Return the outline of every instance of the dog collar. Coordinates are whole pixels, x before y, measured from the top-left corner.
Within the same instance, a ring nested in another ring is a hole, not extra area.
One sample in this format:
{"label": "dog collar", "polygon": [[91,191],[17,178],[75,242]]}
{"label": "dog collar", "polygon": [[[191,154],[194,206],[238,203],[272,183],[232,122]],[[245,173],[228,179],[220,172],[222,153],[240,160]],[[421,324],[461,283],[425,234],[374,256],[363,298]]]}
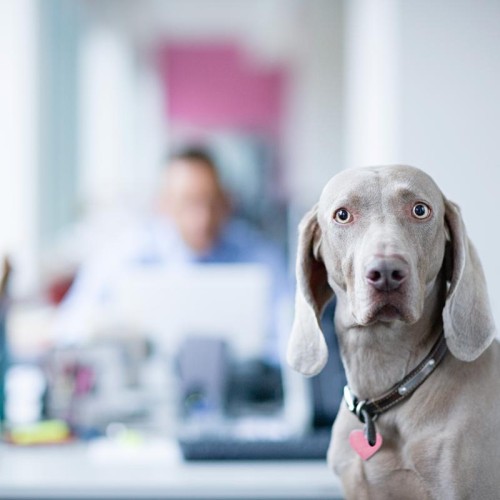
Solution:
{"label": "dog collar", "polygon": [[375,446],[377,436],[374,422],[378,416],[411,396],[416,389],[429,377],[444,357],[448,350],[443,332],[437,341],[434,345],[429,353],[420,364],[387,392],[383,395],[376,399],[361,400],[353,394],[347,384],[344,388],[344,399],[348,408],[364,425],[364,433],[368,443],[371,447]]}

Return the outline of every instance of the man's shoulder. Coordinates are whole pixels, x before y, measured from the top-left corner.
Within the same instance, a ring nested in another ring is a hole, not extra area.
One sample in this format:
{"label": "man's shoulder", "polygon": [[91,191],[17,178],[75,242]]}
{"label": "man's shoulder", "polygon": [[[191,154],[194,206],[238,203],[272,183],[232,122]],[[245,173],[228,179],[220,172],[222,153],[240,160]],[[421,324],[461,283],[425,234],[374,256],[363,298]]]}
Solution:
{"label": "man's shoulder", "polygon": [[231,246],[234,251],[238,252],[241,256],[246,257],[250,260],[262,260],[262,258],[279,258],[280,253],[276,245],[269,240],[254,226],[247,222],[240,219],[233,219],[227,225],[223,234],[223,243]]}

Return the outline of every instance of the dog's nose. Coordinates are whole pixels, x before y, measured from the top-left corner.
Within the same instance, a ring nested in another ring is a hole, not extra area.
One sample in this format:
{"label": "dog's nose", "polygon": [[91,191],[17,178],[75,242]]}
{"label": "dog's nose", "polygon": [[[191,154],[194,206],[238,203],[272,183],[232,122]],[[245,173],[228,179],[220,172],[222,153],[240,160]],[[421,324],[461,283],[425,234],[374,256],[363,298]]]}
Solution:
{"label": "dog's nose", "polygon": [[409,266],[404,260],[398,257],[374,257],[369,263],[366,268],[365,278],[368,283],[375,288],[382,291],[392,291],[398,289],[406,280],[409,274]]}

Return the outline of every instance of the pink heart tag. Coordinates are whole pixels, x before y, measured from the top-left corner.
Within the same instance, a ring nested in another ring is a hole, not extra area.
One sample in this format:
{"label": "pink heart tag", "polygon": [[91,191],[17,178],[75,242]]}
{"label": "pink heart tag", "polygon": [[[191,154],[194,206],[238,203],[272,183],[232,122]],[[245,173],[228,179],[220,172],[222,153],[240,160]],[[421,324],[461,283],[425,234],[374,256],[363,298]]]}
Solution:
{"label": "pink heart tag", "polygon": [[379,450],[382,445],[383,441],[382,436],[378,433],[376,433],[376,441],[374,446],[370,446],[366,437],[362,430],[352,430],[349,436],[349,442],[354,451],[365,461],[369,459]]}

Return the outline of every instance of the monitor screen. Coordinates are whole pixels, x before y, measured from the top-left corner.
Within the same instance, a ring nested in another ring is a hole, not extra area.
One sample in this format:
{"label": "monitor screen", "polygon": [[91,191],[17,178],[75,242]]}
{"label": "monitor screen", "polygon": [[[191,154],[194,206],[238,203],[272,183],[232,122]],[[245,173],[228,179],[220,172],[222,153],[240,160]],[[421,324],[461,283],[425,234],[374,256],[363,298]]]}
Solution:
{"label": "monitor screen", "polygon": [[117,281],[112,295],[115,309],[129,326],[140,329],[166,351],[173,353],[187,336],[203,336],[225,339],[236,357],[244,358],[261,355],[270,324],[271,305],[270,276],[266,268],[258,264],[201,264],[175,268],[155,265],[129,270]]}

